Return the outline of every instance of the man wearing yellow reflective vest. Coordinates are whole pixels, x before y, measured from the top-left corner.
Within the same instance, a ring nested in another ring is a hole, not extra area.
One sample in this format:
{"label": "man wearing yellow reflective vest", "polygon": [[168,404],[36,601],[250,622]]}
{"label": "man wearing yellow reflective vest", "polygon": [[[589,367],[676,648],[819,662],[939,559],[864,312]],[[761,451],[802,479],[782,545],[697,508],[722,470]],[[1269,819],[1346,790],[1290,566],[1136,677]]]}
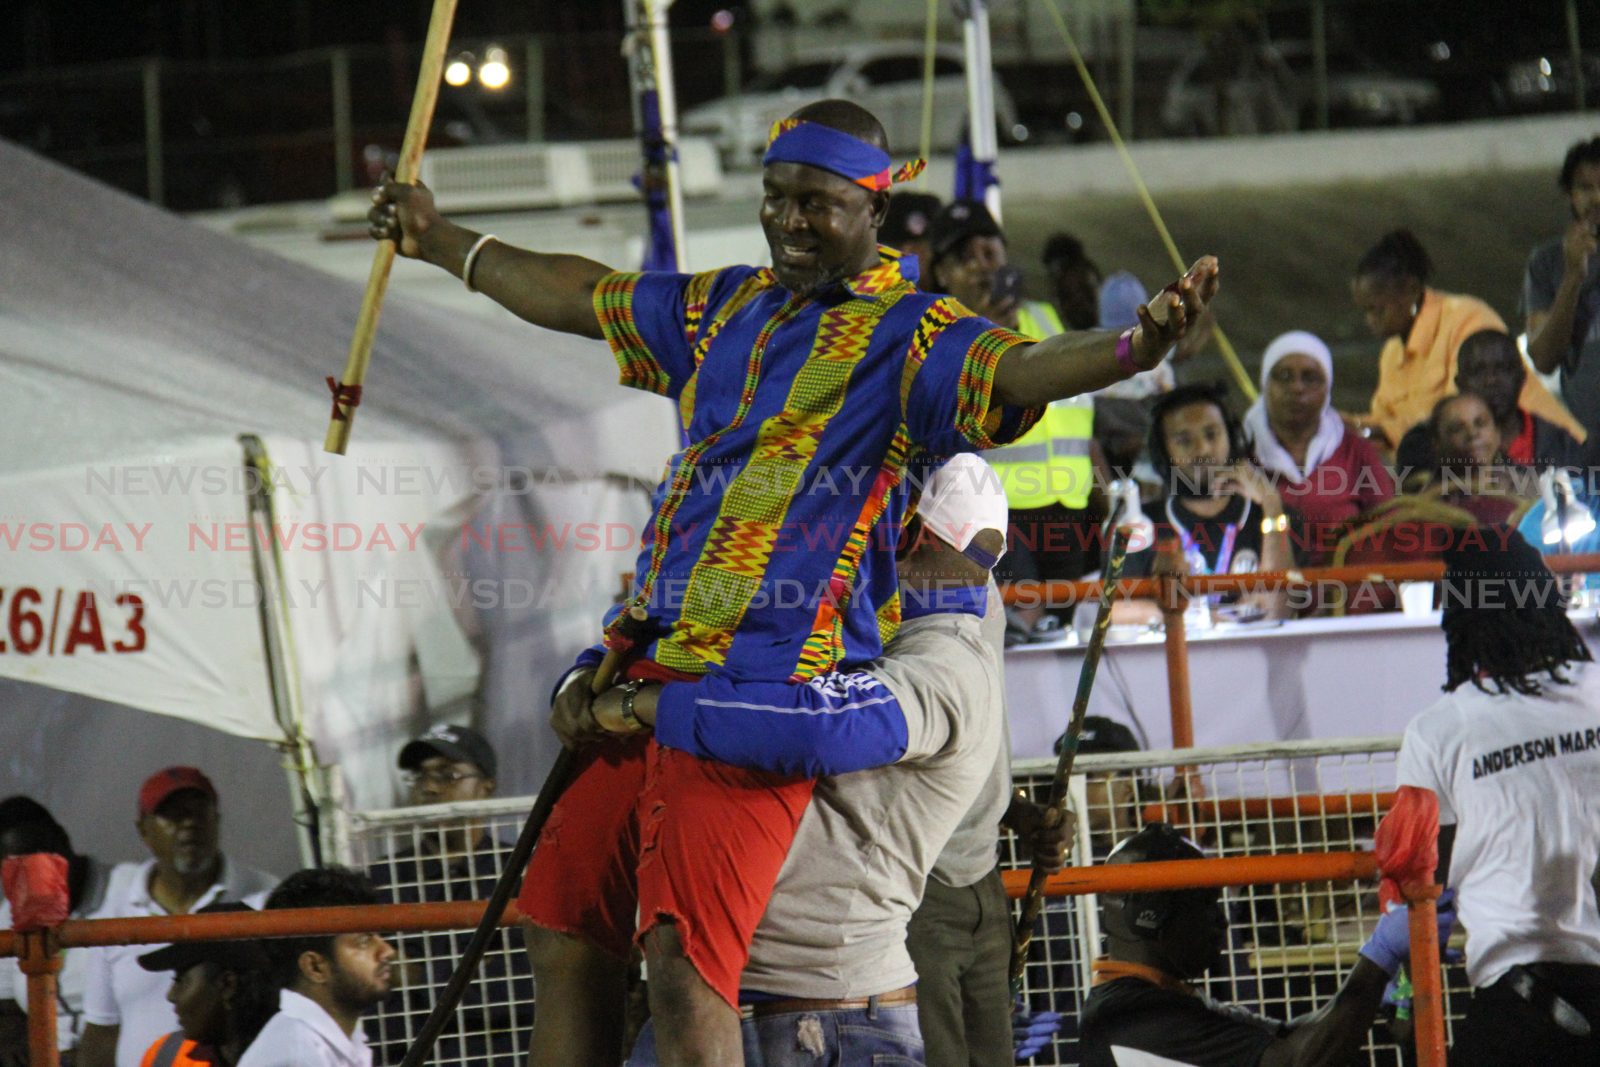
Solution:
{"label": "man wearing yellow reflective vest", "polygon": [[[1017,582],[1078,579],[1098,564],[1096,537],[1101,517],[1093,513],[1090,497],[1094,479],[1093,402],[1088,395],[1053,402],[1029,433],[1007,446],[983,453],[1003,483],[1012,515],[1007,555],[994,573],[999,580]],[[978,313],[1038,340],[1066,330],[1051,304],[1022,298],[1022,271],[1009,263],[1004,233],[982,202],[957,200],[943,209],[929,228],[928,287],[953,296]],[[1010,612],[1015,628],[1036,633],[1044,617],[1043,607],[1025,602]]]}

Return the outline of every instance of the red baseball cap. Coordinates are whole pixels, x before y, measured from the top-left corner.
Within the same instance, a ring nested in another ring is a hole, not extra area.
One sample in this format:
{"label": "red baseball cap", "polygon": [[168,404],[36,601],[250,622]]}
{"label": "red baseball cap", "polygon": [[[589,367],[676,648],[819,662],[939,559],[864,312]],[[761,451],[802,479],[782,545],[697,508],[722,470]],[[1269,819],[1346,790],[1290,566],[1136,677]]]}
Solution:
{"label": "red baseball cap", "polygon": [[159,771],[149,777],[140,788],[138,799],[138,813],[141,818],[151,814],[167,799],[175,793],[186,790],[199,790],[213,801],[217,801],[217,793],[213,784],[207,776],[197,768],[186,766],[172,766]]}

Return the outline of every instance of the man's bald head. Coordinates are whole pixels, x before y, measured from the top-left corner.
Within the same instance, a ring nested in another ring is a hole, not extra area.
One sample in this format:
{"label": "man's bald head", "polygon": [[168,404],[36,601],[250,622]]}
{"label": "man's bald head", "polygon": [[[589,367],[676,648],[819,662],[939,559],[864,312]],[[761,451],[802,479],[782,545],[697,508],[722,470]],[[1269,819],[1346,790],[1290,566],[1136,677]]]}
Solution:
{"label": "man's bald head", "polygon": [[793,112],[790,118],[822,125],[847,134],[888,152],[887,136],[883,126],[873,114],[859,105],[844,99],[828,99],[806,105]]}

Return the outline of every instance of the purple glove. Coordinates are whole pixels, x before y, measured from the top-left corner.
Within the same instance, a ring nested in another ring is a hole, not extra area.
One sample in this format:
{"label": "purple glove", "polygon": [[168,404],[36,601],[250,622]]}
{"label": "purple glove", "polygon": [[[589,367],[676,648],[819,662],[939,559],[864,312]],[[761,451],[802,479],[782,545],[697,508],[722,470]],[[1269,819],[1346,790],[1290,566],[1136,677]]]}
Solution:
{"label": "purple glove", "polygon": [[[1370,938],[1360,950],[1360,954],[1382,969],[1393,979],[1401,965],[1407,962],[1410,951],[1409,910],[1404,904],[1393,908],[1381,917]],[[1447,891],[1438,899],[1437,910],[1439,943],[1441,947],[1447,942],[1455,920],[1454,891]]]}

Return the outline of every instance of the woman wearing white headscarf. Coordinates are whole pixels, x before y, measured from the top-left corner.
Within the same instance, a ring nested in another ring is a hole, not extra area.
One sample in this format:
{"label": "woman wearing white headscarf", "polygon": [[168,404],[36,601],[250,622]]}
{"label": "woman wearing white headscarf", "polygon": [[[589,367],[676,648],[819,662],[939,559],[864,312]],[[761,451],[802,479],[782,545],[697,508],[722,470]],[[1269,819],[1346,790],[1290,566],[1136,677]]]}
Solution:
{"label": "woman wearing white headscarf", "polygon": [[1394,495],[1394,484],[1376,448],[1364,438],[1347,432],[1343,421],[1331,405],[1332,359],[1327,344],[1310,332],[1292,331],[1276,338],[1264,353],[1261,374],[1261,395],[1244,415],[1244,426],[1253,441],[1257,462],[1274,481],[1286,506],[1301,516],[1303,527],[1296,554],[1303,564],[1316,565],[1328,559],[1352,520]]}

